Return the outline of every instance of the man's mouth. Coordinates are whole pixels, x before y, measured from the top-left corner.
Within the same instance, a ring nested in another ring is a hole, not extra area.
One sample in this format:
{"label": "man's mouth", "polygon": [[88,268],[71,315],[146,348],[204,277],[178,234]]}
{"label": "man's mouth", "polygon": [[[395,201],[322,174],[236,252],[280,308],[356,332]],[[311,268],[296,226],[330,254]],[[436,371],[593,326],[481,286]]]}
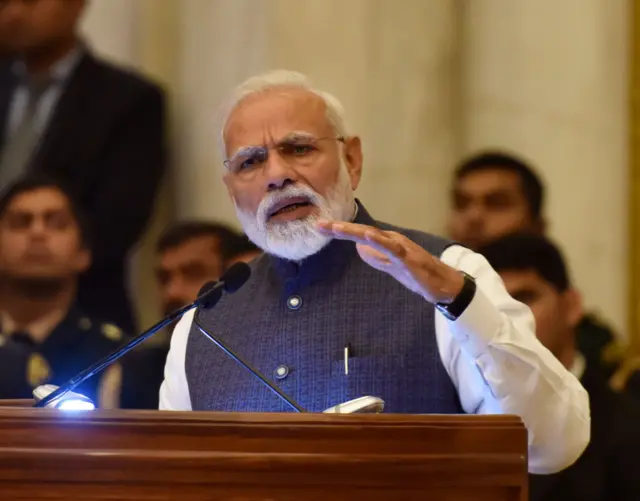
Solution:
{"label": "man's mouth", "polygon": [[37,247],[33,247],[27,250],[24,255],[25,259],[29,261],[35,261],[39,262],[51,260],[53,256],[50,250],[46,247],[39,246]]}
{"label": "man's mouth", "polygon": [[308,207],[313,205],[307,198],[303,197],[291,197],[293,198],[286,199],[279,202],[273,206],[269,213],[269,218],[292,212],[302,207]]}

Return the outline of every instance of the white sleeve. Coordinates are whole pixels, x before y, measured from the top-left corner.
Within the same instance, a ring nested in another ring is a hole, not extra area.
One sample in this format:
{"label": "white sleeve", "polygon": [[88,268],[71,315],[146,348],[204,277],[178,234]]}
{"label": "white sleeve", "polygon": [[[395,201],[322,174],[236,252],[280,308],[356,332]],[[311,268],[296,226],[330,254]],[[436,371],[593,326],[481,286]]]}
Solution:
{"label": "white sleeve", "polygon": [[590,415],[588,395],[580,383],[537,339],[533,315],[528,307],[509,296],[502,281],[483,256],[457,245],[447,249],[441,257],[443,262],[474,277],[477,284],[476,295],[464,313],[456,321],[449,321],[440,313],[436,314],[436,332],[441,357],[445,367],[457,389],[463,409],[468,413],[487,414],[510,414],[520,416],[528,430],[529,472],[537,474],[546,474],[559,471],[573,464],[586,448],[590,438]]}
{"label": "white sleeve", "polygon": [[183,316],[174,329],[171,339],[170,349],[165,366],[164,373],[164,379],[160,389],[159,402],[159,410],[187,411],[192,410],[191,402],[188,385],[186,377],[185,364],[187,344],[195,310],[192,310]]}

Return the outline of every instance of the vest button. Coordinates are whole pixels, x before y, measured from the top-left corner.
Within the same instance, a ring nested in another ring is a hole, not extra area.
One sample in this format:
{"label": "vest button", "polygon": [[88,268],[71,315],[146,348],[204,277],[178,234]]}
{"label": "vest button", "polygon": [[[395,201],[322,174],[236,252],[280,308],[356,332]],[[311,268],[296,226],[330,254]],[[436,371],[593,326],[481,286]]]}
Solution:
{"label": "vest button", "polygon": [[287,303],[288,308],[292,310],[298,310],[302,305],[302,298],[297,295],[293,295],[288,298]]}
{"label": "vest button", "polygon": [[275,369],[274,374],[275,378],[279,380],[286,378],[289,373],[289,369],[288,367],[284,365],[280,365]]}

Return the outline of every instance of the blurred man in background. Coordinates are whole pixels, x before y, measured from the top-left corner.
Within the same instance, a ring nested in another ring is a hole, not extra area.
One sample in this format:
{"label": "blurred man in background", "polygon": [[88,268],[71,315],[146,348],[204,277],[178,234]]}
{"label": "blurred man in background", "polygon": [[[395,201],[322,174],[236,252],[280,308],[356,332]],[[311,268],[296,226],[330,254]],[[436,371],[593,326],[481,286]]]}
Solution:
{"label": "blurred man in background", "polygon": [[[217,281],[227,268],[235,262],[251,260],[260,251],[243,235],[221,223],[202,221],[185,221],[168,228],[159,239],[156,247],[158,264],[156,273],[162,310],[165,315],[195,300],[201,288],[208,282]],[[158,392],[163,379],[165,362],[169,349],[170,330],[163,336],[158,334],[158,342],[149,342],[128,356],[124,363],[124,381],[121,405],[125,408],[158,408]]]}
{"label": "blurred man in background", "polygon": [[11,56],[10,64],[0,65],[0,190],[30,171],[44,172],[65,182],[90,219],[94,231],[93,264],[80,283],[80,300],[87,311],[97,316],[117,323],[127,330],[134,328],[134,317],[125,286],[125,263],[128,253],[141,236],[151,212],[165,162],[164,125],[164,96],[159,88],[137,74],[114,66],[96,57],[78,34],[78,23],[86,2],[81,0],[0,0],[0,43]]}
{"label": "blurred man in background", "polygon": [[531,477],[531,501],[579,500],[584,501],[608,500],[615,501],[640,499],[640,478],[637,474],[637,451],[640,446],[640,435],[637,424],[640,420],[640,406],[626,396],[615,392],[609,387],[599,368],[588,361],[576,346],[576,328],[582,317],[581,296],[571,285],[565,263],[559,250],[543,236],[515,234],[497,240],[478,250],[500,275],[510,295],[530,307],[536,320],[536,333],[541,342],[580,380],[589,394],[591,414],[591,442],[579,460],[569,468],[555,475]]}
{"label": "blurred man in background", "polygon": [[234,264],[240,262],[244,262],[248,263],[263,253],[246,235],[242,234],[243,235],[238,235],[234,238],[229,240],[223,249],[224,255],[225,271]]}
{"label": "blurred man in background", "polygon": [[201,221],[186,221],[169,228],[160,238],[157,245],[158,260],[157,275],[163,310],[166,314],[195,300],[201,288],[205,283],[218,280],[227,267],[234,262],[253,259],[257,248],[242,235],[224,224]]}
{"label": "blurred man in background", "polygon": [[[63,186],[46,178],[35,177],[24,179],[8,189],[0,200],[0,351],[0,360],[9,359],[10,363],[0,363],[0,387],[9,394],[1,393],[0,398],[31,398],[31,389],[44,383],[62,384],[92,363],[115,349],[123,340],[122,332],[115,325],[102,323],[85,314],[78,305],[77,297],[79,276],[88,269],[91,263],[91,253],[89,249],[89,231],[81,210]],[[101,407],[117,407],[120,389],[121,367],[116,364],[79,387],[77,391],[86,395]]]}
{"label": "blurred man in background", "polygon": [[525,162],[515,157],[497,152],[488,152],[465,160],[455,171],[452,198],[452,210],[449,222],[449,233],[454,240],[473,249],[477,248],[510,233],[517,232],[543,233],[546,225],[542,214],[544,199],[544,188],[538,176]]}
{"label": "blurred man in background", "polygon": [[[544,216],[545,189],[540,178],[526,162],[512,155],[497,151],[490,151],[465,159],[455,170],[452,194],[452,208],[449,220],[449,232],[452,239],[472,249],[476,249],[508,234],[517,233],[544,234],[547,225]],[[611,376],[620,362],[623,354],[611,330],[592,314],[585,314],[577,327],[577,342],[580,352],[594,364],[599,365],[607,376]]]}

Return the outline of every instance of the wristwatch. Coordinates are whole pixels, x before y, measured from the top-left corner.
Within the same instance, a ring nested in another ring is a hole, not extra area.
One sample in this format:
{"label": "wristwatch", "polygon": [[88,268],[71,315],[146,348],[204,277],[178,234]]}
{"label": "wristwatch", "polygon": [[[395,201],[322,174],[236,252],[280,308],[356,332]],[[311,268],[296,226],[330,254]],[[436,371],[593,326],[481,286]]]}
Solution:
{"label": "wristwatch", "polygon": [[435,308],[443,314],[448,320],[453,321],[457,320],[467,308],[475,296],[477,286],[474,278],[465,272],[461,272],[464,279],[463,286],[460,292],[451,303],[436,303]]}

